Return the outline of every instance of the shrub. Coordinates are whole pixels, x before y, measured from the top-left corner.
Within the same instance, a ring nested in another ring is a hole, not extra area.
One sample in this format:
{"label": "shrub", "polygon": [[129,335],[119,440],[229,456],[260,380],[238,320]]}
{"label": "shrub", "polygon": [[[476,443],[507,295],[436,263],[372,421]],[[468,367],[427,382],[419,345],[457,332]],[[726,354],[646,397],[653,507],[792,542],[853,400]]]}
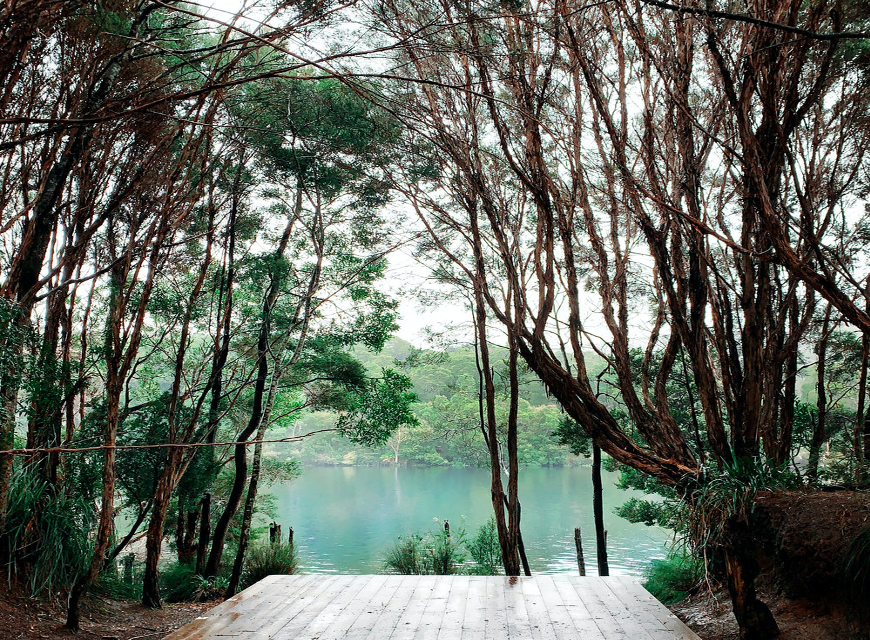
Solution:
{"label": "shrub", "polygon": [[465,556],[461,549],[465,544],[465,532],[460,526],[451,533],[439,526],[435,531],[423,534],[413,533],[399,537],[399,541],[386,551],[385,566],[388,572],[407,575],[417,574],[438,575],[452,575],[460,572]]}
{"label": "shrub", "polygon": [[10,483],[7,522],[8,543],[15,561],[11,567],[25,583],[29,596],[36,597],[45,594],[53,594],[72,585],[77,576],[85,570],[91,558],[92,546],[89,535],[94,523],[94,506],[84,497],[67,497],[56,493],[34,468],[22,465],[14,470]]}
{"label": "shrub", "polygon": [[194,567],[190,564],[174,563],[161,572],[161,579],[163,596],[169,602],[198,601],[205,601],[222,598],[228,586],[228,580],[225,576],[221,575],[208,579],[195,573]]}
{"label": "shrub", "polygon": [[501,548],[499,542],[494,518],[491,517],[488,522],[480,527],[474,539],[467,543],[467,547],[474,564],[468,567],[469,573],[473,575],[499,575],[502,564]]}
{"label": "shrub", "polygon": [[298,562],[298,555],[295,545],[282,543],[278,544],[261,544],[252,546],[249,550],[243,571],[240,580],[240,587],[246,588],[270,575],[292,575],[296,573]]}
{"label": "shrub", "polygon": [[417,533],[412,533],[405,536],[400,536],[397,542],[386,551],[385,566],[389,572],[405,575],[423,574],[427,572],[424,568],[422,546],[423,536]]}
{"label": "shrub", "polygon": [[666,559],[653,561],[646,572],[646,580],[643,586],[654,596],[664,604],[671,604],[685,599],[701,582],[705,574],[703,562],[697,558],[684,552],[670,553]]}
{"label": "shrub", "polygon": [[842,562],[840,572],[849,589],[856,597],[857,601],[866,603],[870,594],[870,528],[866,528],[849,544]]}

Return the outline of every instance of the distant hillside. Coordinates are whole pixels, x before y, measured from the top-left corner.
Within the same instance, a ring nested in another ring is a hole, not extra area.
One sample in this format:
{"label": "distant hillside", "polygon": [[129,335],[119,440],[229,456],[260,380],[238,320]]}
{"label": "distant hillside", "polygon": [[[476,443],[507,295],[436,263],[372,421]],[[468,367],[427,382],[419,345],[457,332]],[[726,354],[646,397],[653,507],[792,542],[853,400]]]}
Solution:
{"label": "distant hillside", "polygon": [[[276,455],[296,457],[309,464],[334,464],[357,465],[398,464],[474,466],[487,464],[487,455],[479,428],[478,389],[478,371],[473,347],[461,347],[442,352],[418,349],[406,341],[394,337],[381,352],[358,350],[355,354],[374,376],[386,368],[398,370],[411,377],[418,398],[415,413],[420,421],[419,428],[401,430],[383,447],[369,448],[353,444],[333,432],[313,436],[290,448],[283,446],[273,450]],[[521,383],[519,450],[521,463],[528,465],[562,465],[577,462],[567,449],[557,443],[551,435],[563,417],[559,407],[530,372],[522,371]],[[294,435],[331,428],[336,416],[328,412],[312,412],[291,427],[273,431],[273,436]],[[497,347],[492,352],[498,392],[504,397],[499,403],[502,423],[507,418],[505,349]],[[595,375],[603,369],[603,361],[594,355],[589,358],[590,375]]]}

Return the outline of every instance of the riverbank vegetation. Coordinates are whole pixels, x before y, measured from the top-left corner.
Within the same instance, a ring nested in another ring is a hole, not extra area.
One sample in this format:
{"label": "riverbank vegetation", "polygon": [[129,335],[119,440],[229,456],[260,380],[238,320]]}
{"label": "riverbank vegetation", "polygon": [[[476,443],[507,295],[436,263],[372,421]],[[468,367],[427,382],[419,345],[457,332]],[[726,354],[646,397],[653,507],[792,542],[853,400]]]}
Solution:
{"label": "riverbank vegetation", "polygon": [[[111,583],[133,544],[143,557],[141,603],[159,608],[168,538],[179,563],[206,588],[234,594],[243,578],[268,482],[299,471],[287,455],[264,450],[274,439],[319,462],[488,466],[493,520],[505,574],[529,573],[523,548],[518,480],[522,465],[564,465],[568,450],[592,455],[599,572],[608,572],[600,486],[602,464],[619,465],[625,483],[664,498],[623,507],[626,516],[671,525],[727,586],[743,639],[773,638],[778,624],[754,587],[767,558],[805,557],[815,570],[799,575],[774,561],[784,585],[832,593],[844,590],[830,575],[866,576],[860,519],[828,527],[846,502],[857,519],[867,508],[869,448],[870,288],[868,14],[866,2],[823,0],[684,6],[652,1],[593,4],[358,0],[243,3],[238,14],[181,2],[14,0],[0,7],[0,554],[11,584],[33,596],[65,598],[67,628],[79,629],[83,599],[94,587]],[[399,324],[397,299],[387,293],[389,257],[401,247],[429,272],[435,298],[464,304],[469,331],[448,353],[409,350],[399,358],[383,351]],[[788,510],[802,509],[808,531],[837,529],[838,544],[818,540],[831,556],[808,556]],[[331,438],[304,442],[321,430],[378,450],[351,449]]]}

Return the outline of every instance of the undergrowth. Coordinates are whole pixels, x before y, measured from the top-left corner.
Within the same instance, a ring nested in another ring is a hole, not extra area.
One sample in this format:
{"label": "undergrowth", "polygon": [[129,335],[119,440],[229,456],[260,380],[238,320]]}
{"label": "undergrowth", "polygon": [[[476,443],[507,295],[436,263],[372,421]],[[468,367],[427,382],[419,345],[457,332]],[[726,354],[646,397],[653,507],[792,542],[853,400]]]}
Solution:
{"label": "undergrowth", "polygon": [[664,604],[671,604],[683,600],[695,590],[701,583],[705,574],[703,562],[691,554],[682,551],[669,553],[666,559],[652,561],[645,574],[645,581],[643,585],[651,594]]}
{"label": "undergrowth", "polygon": [[295,545],[281,543],[279,544],[262,544],[254,545],[249,549],[240,581],[241,588],[245,588],[270,575],[292,575],[296,573],[298,562],[298,555]]}
{"label": "undergrowth", "polygon": [[461,573],[466,556],[463,550],[465,543],[465,530],[458,526],[452,533],[444,529],[439,525],[435,531],[423,533],[412,533],[399,537],[398,541],[386,551],[385,568],[391,573],[404,574],[449,575]]}

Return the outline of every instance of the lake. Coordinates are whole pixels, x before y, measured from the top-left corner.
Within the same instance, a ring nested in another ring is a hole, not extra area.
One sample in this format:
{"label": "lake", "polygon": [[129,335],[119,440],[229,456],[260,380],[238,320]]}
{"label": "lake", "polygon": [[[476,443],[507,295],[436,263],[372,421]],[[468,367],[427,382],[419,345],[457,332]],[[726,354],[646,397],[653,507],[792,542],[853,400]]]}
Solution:
{"label": "lake", "polygon": [[[285,538],[291,525],[300,551],[300,571],[316,573],[382,573],[384,551],[404,533],[434,529],[437,520],[449,520],[452,531],[462,525],[471,537],[491,514],[489,472],[485,469],[452,468],[308,467],[299,479],[271,487]],[[522,508],[521,528],[532,573],[572,573],[577,571],[573,527],[581,526],[587,569],[591,575],[596,574],[594,528],[592,512],[591,466],[521,469],[519,495]],[[663,558],[672,533],[663,529],[632,524],[612,513],[614,507],[641,493],[616,489],[617,473],[603,472],[605,523],[608,534],[608,551],[611,573],[641,576],[651,560]]]}

